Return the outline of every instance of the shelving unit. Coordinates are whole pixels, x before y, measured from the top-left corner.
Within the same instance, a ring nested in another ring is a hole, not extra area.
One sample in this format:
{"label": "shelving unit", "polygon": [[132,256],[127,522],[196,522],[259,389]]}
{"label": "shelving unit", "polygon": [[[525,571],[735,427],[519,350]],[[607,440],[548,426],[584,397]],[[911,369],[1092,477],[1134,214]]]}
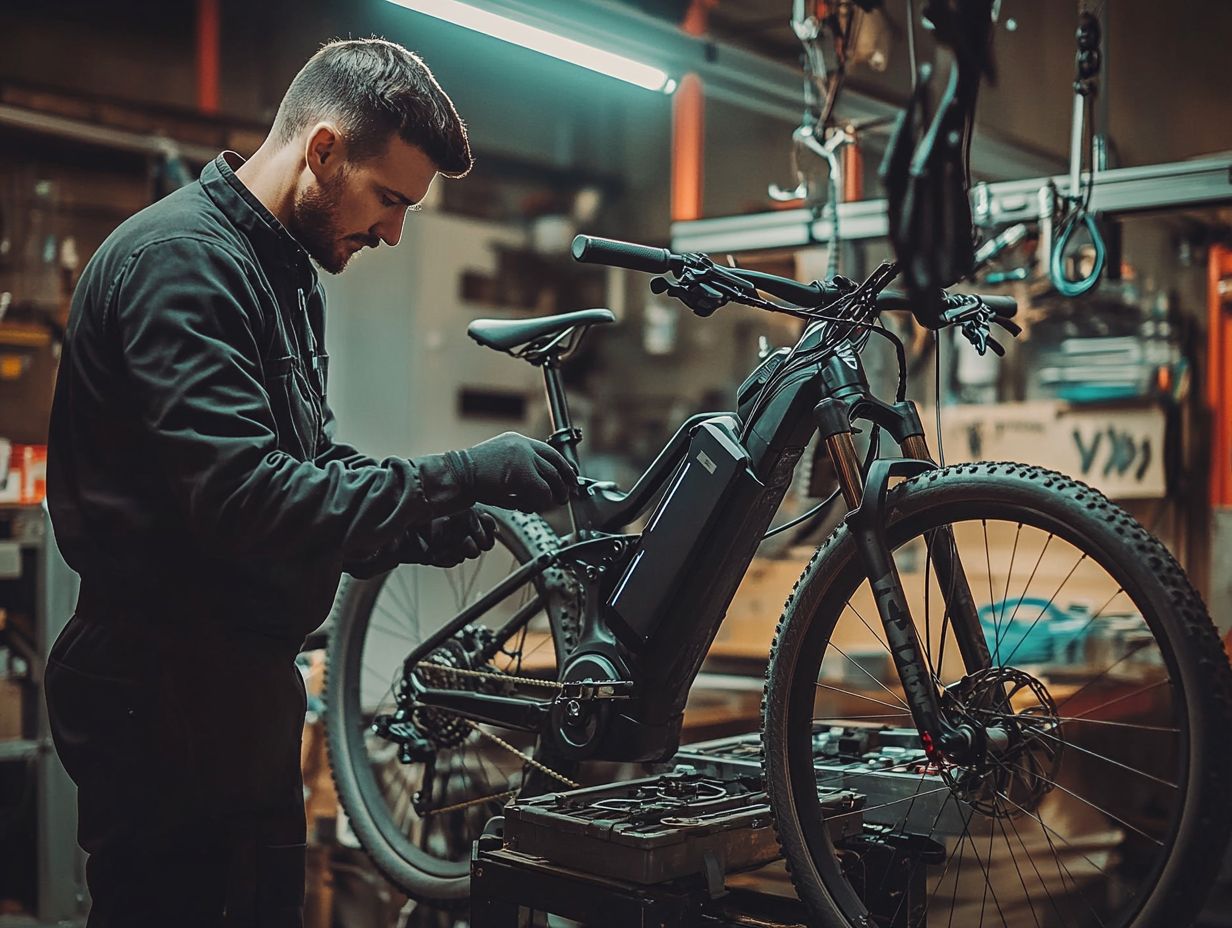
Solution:
{"label": "shelving unit", "polygon": [[0,867],[22,855],[34,855],[33,915],[0,915],[0,928],[83,925],[87,907],[84,874],[84,856],[76,844],[76,790],[56,755],[52,742],[42,689],[47,656],[59,632],[73,612],[78,588],[77,577],[64,561],[56,545],[45,506],[0,505],[0,544],[19,547],[20,570],[0,580],[0,608],[29,610],[30,627],[33,633],[30,650],[21,652],[30,667],[26,696],[35,703],[24,715],[31,725],[22,738],[0,742],[0,764],[28,763],[33,780],[35,826],[32,847],[10,838],[0,848]]}

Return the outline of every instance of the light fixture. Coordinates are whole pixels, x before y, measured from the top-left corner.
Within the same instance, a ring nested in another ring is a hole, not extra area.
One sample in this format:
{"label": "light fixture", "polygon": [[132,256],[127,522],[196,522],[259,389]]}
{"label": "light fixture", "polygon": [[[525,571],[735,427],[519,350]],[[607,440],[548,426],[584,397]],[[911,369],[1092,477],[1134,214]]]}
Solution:
{"label": "light fixture", "polygon": [[398,5],[549,56],[651,90],[671,94],[676,88],[676,82],[663,70],[605,50],[594,47],[477,7],[460,0],[388,0]]}

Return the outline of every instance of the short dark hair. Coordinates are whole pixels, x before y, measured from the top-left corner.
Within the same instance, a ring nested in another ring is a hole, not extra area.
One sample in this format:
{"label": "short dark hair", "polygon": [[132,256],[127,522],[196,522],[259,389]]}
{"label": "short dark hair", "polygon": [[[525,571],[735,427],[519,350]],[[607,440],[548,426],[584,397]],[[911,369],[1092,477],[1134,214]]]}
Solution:
{"label": "short dark hair", "polygon": [[422,149],[444,176],[461,177],[471,169],[473,160],[466,129],[452,102],[421,59],[399,44],[375,38],[330,41],[311,57],[291,82],[275,117],[272,133],[283,144],[320,119],[336,119],[346,139],[349,157],[360,161],[384,151],[393,134]]}

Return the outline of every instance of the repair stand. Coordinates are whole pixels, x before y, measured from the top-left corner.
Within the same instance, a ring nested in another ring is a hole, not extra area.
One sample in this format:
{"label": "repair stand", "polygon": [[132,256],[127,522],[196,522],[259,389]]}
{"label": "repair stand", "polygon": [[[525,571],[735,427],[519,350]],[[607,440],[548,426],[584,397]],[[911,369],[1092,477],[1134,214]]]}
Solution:
{"label": "repair stand", "polygon": [[723,926],[747,926],[752,923],[767,928],[801,928],[806,925],[803,907],[793,899],[742,890],[722,892],[722,874],[718,874],[718,898],[713,898],[702,877],[649,886],[629,883],[575,871],[502,848],[500,837],[486,836],[477,842],[472,852],[471,928],[513,928],[519,924],[519,908],[551,913],[600,928]]}

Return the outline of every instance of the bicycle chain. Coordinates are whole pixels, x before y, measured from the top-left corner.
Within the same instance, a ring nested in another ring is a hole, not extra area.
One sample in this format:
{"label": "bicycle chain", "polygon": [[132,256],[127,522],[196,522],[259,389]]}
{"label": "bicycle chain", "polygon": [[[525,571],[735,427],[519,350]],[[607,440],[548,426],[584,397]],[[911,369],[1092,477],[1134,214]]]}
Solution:
{"label": "bicycle chain", "polygon": [[466,723],[477,733],[520,757],[530,765],[545,774],[574,789],[580,788],[581,784],[573,781],[536,760],[528,754],[518,749],[500,737],[479,727],[478,724],[465,718]]}
{"label": "bicycle chain", "polygon": [[[481,728],[472,720],[461,717],[462,721],[478,734],[517,756],[526,763],[548,776],[574,789],[580,788],[580,784],[553,770],[501,738]],[[465,669],[439,664],[433,664],[433,668],[460,675],[488,679],[494,678],[520,685],[533,686],[552,689],[559,693],[563,692],[563,685],[557,682],[510,675],[497,670],[488,671]],[[517,789],[470,800],[437,810],[433,810],[432,815],[460,809],[472,805],[510,798],[517,793]]]}
{"label": "bicycle chain", "polygon": [[497,670],[476,670],[451,666],[442,664],[432,663],[433,668],[460,675],[489,679],[496,679],[521,685],[553,689],[558,693],[563,691],[563,684],[555,681],[549,681],[536,678],[519,677]]}

